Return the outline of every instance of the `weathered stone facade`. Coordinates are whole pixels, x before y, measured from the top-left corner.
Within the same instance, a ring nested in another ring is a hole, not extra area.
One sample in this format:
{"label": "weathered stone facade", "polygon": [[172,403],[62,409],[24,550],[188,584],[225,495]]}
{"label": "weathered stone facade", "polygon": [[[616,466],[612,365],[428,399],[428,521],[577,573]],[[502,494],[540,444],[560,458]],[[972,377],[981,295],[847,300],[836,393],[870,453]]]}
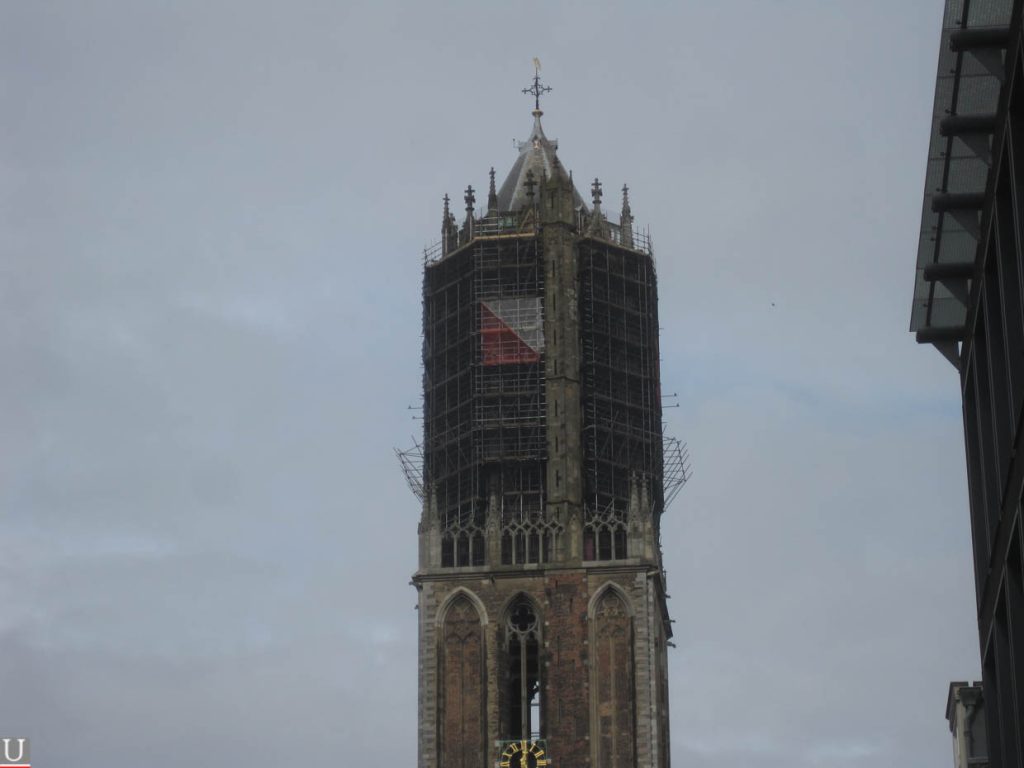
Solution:
{"label": "weathered stone facade", "polygon": [[533,134],[498,194],[492,173],[486,216],[475,217],[473,188],[466,191],[467,216],[461,230],[445,205],[440,256],[426,264],[424,283],[424,464],[418,571],[413,580],[419,594],[419,768],[491,768],[504,742],[539,736],[553,765],[580,768],[669,768],[667,646],[670,635],[658,527],[665,500],[658,363],[656,287],[651,252],[634,232],[627,198],[619,225],[610,224],[600,210],[600,185],[595,179],[593,209],[587,209],[541,128],[537,109]]}
{"label": "weathered stone facade", "polygon": [[[555,765],[612,768],[668,768],[667,670],[664,665],[666,636],[660,573],[640,564],[595,568],[551,568],[522,572],[495,572],[482,567],[474,573],[418,574],[420,627],[419,768],[472,765],[463,756],[478,754],[466,745],[481,707],[486,714],[481,742],[485,753],[480,768],[494,764],[497,742],[517,737],[501,730],[502,619],[513,600],[522,595],[537,605],[540,624],[543,712],[542,733]],[[452,658],[467,660],[464,629],[460,629],[453,649],[449,620],[455,606],[461,616],[479,616],[485,660],[473,657],[452,675]],[[464,691],[477,691],[480,679],[486,680],[477,702],[470,702]]]}

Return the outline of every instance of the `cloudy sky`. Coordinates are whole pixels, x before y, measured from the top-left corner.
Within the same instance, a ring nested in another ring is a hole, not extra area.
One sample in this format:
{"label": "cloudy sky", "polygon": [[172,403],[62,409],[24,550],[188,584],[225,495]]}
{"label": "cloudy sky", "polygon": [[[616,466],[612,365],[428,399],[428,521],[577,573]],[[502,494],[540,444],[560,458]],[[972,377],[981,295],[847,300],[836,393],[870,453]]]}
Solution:
{"label": "cloudy sky", "polygon": [[408,405],[418,402],[421,248],[438,238],[442,195],[485,186],[490,165],[503,177],[531,126],[526,87],[537,55],[554,90],[545,102],[545,128],[578,178],[630,185],[635,218],[651,228],[660,275],[664,391],[679,393],[669,429],[689,443],[695,475],[664,519],[664,546],[677,648],[670,654],[673,764],[711,768],[945,766],[952,751],[943,712],[948,681],[979,675],[958,387],[954,368],[907,332],[942,5],[940,0],[730,0],[664,3],[420,3],[2,0],[0,10],[0,490],[0,736],[31,735],[35,763],[93,768],[171,768],[188,755],[209,766],[415,765],[415,535],[418,511],[391,452],[419,431]]}

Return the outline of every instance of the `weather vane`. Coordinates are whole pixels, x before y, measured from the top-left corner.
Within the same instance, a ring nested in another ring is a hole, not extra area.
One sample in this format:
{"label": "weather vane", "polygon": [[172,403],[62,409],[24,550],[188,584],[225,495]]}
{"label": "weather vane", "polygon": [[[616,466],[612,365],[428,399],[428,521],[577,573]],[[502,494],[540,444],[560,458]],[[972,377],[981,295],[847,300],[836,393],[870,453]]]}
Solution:
{"label": "weather vane", "polygon": [[535,96],[535,111],[540,112],[539,102],[540,94],[552,91],[551,86],[541,85],[539,75],[541,67],[539,59],[535,57],[533,61],[535,69],[535,76],[531,87],[523,89],[522,93]]}

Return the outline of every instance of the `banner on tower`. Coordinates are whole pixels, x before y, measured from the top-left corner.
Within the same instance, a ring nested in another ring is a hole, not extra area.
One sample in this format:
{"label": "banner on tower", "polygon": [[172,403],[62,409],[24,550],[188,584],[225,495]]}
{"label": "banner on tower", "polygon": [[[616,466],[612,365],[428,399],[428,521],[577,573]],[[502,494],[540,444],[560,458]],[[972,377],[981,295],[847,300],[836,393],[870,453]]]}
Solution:
{"label": "banner on tower", "polygon": [[540,297],[522,297],[484,300],[480,302],[481,363],[488,366],[519,363],[538,363],[544,347],[542,301]]}

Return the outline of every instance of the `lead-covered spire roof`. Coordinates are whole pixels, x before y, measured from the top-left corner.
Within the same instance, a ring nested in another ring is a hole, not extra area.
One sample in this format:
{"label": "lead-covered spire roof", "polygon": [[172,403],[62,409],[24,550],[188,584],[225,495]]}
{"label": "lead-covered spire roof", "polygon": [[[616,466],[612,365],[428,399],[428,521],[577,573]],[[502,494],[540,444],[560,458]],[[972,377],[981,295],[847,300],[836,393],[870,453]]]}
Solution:
{"label": "lead-covered spire roof", "polygon": [[[557,160],[558,141],[548,139],[544,133],[541,121],[542,110],[533,110],[534,124],[528,140],[518,143],[519,155],[497,193],[497,204],[500,211],[517,211],[527,204],[525,184],[527,172],[532,171],[536,180],[553,177],[557,167],[563,173]],[[576,206],[587,208],[575,185],[573,190]]]}
{"label": "lead-covered spire roof", "polygon": [[[527,173],[532,171],[534,179],[539,182],[544,178],[550,178],[557,173],[564,173],[557,159],[558,141],[546,138],[541,122],[543,112],[540,108],[539,99],[542,94],[549,92],[551,88],[540,83],[539,74],[539,62],[535,61],[535,75],[531,87],[523,89],[523,93],[534,97],[533,126],[529,137],[526,141],[518,142],[519,155],[497,193],[497,205],[499,210],[505,212],[519,211],[528,201],[525,184]],[[583,199],[574,186],[573,191],[576,206],[586,208]]]}

